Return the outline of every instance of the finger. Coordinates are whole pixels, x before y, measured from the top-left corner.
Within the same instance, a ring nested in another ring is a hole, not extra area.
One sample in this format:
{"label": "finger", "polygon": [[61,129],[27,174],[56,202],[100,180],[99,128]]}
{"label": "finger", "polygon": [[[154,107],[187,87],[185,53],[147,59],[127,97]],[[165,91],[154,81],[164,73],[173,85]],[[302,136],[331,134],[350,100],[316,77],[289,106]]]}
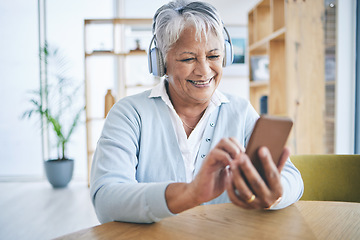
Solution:
{"label": "finger", "polygon": [[233,203],[236,205],[246,209],[251,209],[255,208],[251,205],[247,203],[247,201],[242,200],[240,196],[242,196],[241,195],[234,185],[233,182],[233,178],[234,180],[231,170],[230,173],[230,180],[227,184],[226,187],[228,196],[232,203]]}
{"label": "finger", "polygon": [[286,162],[290,155],[290,149],[286,147],[285,147],[280,158],[279,162],[277,166],[279,172],[281,173],[282,170],[285,165]]}
{"label": "finger", "polygon": [[245,149],[243,145],[241,144],[240,143],[236,138],[232,137],[230,137],[229,140],[233,142],[235,144],[236,144],[238,148],[239,148],[241,152],[245,152]]}
{"label": "finger", "polygon": [[214,149],[210,151],[204,163],[204,164],[211,165],[216,165],[220,163],[223,167],[228,166],[232,160],[230,154],[225,151],[221,149],[217,148],[214,148]]}
{"label": "finger", "polygon": [[242,155],[239,160],[232,161],[230,165],[231,177],[234,188],[238,191],[238,196],[240,200],[246,201],[252,197],[253,193],[247,184],[241,172],[241,168],[240,165],[245,161],[244,156],[246,156],[247,155]]}
{"label": "finger", "polygon": [[267,147],[261,147],[259,150],[258,154],[260,159],[261,160],[264,171],[264,176],[266,179],[267,184],[272,193],[272,195],[274,195],[278,197],[282,195],[281,177],[279,172],[277,168],[272,159],[272,157]]}
{"label": "finger", "polygon": [[243,208],[248,209],[252,209],[256,208],[252,206],[253,205],[248,204],[244,201],[238,198],[238,196],[235,192],[234,188],[232,184],[230,184],[227,188],[227,192],[228,196],[232,203]]}
{"label": "finger", "polygon": [[[262,208],[268,205],[264,205],[262,198],[265,196],[260,195],[254,191],[252,189],[250,182],[247,178],[245,173],[242,170],[242,164],[248,164],[254,169],[255,169],[252,165],[249,158],[246,154],[241,154],[241,161],[234,160],[230,165],[232,176],[232,180],[234,187],[237,191],[235,191],[235,195],[246,205],[250,208],[254,209],[255,208]],[[263,184],[265,188],[265,194],[269,194],[269,190],[267,188],[265,184]],[[256,176],[262,181],[261,177],[258,175]]]}
{"label": "finger", "polygon": [[251,162],[247,155],[245,155],[245,161],[242,163],[240,165],[241,170],[244,174],[252,191],[257,197],[257,199],[259,199],[262,201],[272,195],[268,187],[254,166]]}
{"label": "finger", "polygon": [[218,143],[216,147],[221,149],[225,151],[230,155],[232,159],[236,159],[235,158],[240,152],[240,148],[232,141],[228,138],[224,138],[222,139],[221,139],[219,143]]}

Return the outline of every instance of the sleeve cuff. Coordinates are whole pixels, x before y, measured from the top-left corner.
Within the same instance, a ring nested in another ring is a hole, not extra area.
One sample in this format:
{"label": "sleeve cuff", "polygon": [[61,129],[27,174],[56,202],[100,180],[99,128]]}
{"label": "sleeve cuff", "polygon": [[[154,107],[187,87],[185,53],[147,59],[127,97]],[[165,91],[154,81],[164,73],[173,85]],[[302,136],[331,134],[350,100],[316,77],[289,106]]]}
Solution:
{"label": "sleeve cuff", "polygon": [[167,182],[165,183],[161,183],[155,184],[148,188],[145,195],[147,208],[148,210],[148,217],[154,221],[157,222],[163,219],[164,218],[176,215],[176,214],[171,213],[167,205],[165,195],[165,193],[167,186],[171,183]]}

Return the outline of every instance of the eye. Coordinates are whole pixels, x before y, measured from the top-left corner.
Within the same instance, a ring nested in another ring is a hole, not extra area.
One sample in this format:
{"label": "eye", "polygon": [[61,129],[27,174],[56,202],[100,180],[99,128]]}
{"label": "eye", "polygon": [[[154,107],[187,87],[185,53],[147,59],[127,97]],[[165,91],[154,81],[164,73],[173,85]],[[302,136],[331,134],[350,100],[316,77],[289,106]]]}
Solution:
{"label": "eye", "polygon": [[182,62],[190,62],[196,59],[194,58],[188,58],[180,60]]}
{"label": "eye", "polygon": [[220,55],[212,55],[207,57],[210,59],[213,60],[218,60],[220,57]]}

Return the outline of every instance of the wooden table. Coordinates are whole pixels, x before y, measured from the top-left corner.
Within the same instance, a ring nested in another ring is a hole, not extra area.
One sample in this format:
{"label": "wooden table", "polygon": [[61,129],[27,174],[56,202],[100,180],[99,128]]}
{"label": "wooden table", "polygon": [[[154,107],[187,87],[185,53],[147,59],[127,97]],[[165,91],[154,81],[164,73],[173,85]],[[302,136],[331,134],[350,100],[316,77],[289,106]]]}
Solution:
{"label": "wooden table", "polygon": [[202,239],[206,240],[217,239],[331,239],[360,239],[360,203],[331,202],[311,201],[300,201],[289,207],[281,210],[275,211],[244,210],[230,203],[226,204],[221,204],[201,206],[188,210],[173,217],[166,218],[157,223],[151,224],[138,224],[114,222],[108,223],[83,230],[58,238],[59,239],[85,239],[89,240],[94,239],[147,239]]}

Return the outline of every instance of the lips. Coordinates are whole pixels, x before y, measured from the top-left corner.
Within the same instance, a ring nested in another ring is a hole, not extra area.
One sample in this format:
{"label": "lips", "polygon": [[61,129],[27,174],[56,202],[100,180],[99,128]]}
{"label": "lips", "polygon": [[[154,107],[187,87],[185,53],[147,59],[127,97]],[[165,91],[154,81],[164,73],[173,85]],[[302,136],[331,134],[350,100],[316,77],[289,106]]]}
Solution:
{"label": "lips", "polygon": [[203,87],[209,85],[209,84],[213,79],[213,77],[207,80],[193,81],[195,80],[186,80],[195,86],[199,87]]}

